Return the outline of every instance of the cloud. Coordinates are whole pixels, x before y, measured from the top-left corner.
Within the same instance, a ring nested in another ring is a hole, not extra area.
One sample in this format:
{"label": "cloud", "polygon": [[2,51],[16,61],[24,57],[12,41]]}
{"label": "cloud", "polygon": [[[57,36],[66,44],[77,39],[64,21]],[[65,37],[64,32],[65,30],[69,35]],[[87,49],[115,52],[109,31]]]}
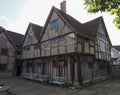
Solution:
{"label": "cloud", "polygon": [[5,16],[0,16],[0,25],[7,30],[13,30],[11,31],[15,30],[14,25],[15,27],[15,23],[7,17]]}
{"label": "cloud", "polygon": [[[8,23],[7,28],[10,30],[23,34],[25,34],[25,33],[30,22],[43,26],[46,20],[52,5],[51,3],[44,1],[43,1],[41,6],[41,2],[38,0],[36,0],[36,2],[33,0],[29,0],[23,9],[24,10],[20,13],[19,17],[16,19],[17,20],[11,23]],[[47,7],[43,6],[46,5],[47,5]],[[44,10],[45,12],[42,11]]]}
{"label": "cloud", "polygon": [[0,16],[0,25],[5,28],[6,28],[6,27],[10,22],[11,24],[11,20],[5,16]]}
{"label": "cloud", "polygon": [[[50,0],[46,1],[42,1],[42,5],[40,1],[41,0],[28,0],[28,1],[23,9],[19,15],[19,17],[14,21],[12,21],[6,17],[2,17],[2,20],[3,18],[6,23],[7,23],[5,27],[8,31],[9,30],[23,34],[25,34],[25,33],[30,22],[43,26],[44,26],[44,24],[47,18],[49,13],[52,6],[55,5],[59,6],[60,0],[56,1],[57,0],[54,0],[51,2],[48,1]],[[47,7],[45,6],[46,4],[47,6]]]}
{"label": "cloud", "polygon": [[3,21],[9,22],[9,19],[8,18],[4,16],[0,16],[0,20],[5,20]]}
{"label": "cloud", "polygon": [[17,21],[13,21],[9,18],[5,16],[0,16],[0,26],[1,26],[7,30],[14,31],[15,33],[17,29],[21,29],[17,26],[20,25],[15,22]]}

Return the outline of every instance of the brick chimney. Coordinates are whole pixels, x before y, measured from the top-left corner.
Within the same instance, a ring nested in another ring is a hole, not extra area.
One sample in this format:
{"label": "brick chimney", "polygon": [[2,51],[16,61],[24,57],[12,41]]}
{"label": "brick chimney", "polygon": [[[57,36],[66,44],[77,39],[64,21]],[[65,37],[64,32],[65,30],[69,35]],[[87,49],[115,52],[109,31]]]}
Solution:
{"label": "brick chimney", "polygon": [[66,14],[66,1],[64,0],[64,1],[60,3],[60,7],[61,11],[65,12]]}

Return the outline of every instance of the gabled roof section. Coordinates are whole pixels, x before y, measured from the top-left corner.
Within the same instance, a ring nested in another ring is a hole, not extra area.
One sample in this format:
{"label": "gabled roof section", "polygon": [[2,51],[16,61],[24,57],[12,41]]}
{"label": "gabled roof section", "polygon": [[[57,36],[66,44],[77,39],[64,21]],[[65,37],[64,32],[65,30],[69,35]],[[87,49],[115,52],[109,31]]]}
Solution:
{"label": "gabled roof section", "polygon": [[43,27],[36,24],[30,23],[30,24],[32,27],[34,31],[35,36],[37,39],[38,40]]}
{"label": "gabled roof section", "polygon": [[116,50],[120,51],[120,45],[116,45],[112,47],[116,49]]}
{"label": "gabled roof section", "polygon": [[29,31],[28,31],[30,27],[31,25],[34,32],[34,34],[37,40],[39,40],[40,35],[43,28],[42,26],[35,24],[34,24],[30,22],[26,31],[22,45],[24,43],[26,36]]}
{"label": "gabled roof section", "polygon": [[12,44],[16,51],[20,51],[21,50],[20,46],[21,47],[24,36],[24,35],[14,32],[7,30],[3,29],[5,28],[0,27],[0,33],[2,33],[3,32],[6,36],[10,43]]}
{"label": "gabled roof section", "polygon": [[88,31],[88,34],[93,37],[96,37],[97,36],[97,32],[100,21],[101,21],[102,24],[104,29],[105,29],[105,33],[111,45],[112,45],[111,41],[108,34],[104,21],[102,16],[101,16],[97,18],[88,22],[84,23],[85,26]]}
{"label": "gabled roof section", "polygon": [[44,30],[45,30],[48,24],[47,22],[49,22],[51,16],[54,11],[55,11],[62,20],[70,27],[73,31],[85,36],[89,36],[89,34],[88,34],[86,29],[84,25],[75,19],[71,16],[67,14],[53,6],[50,12],[45,24],[43,29],[42,36],[44,34]]}
{"label": "gabled roof section", "polygon": [[101,17],[101,21],[105,30],[106,35],[111,46],[112,46],[112,44],[109,36],[107,31],[106,26],[104,22],[102,15]]}
{"label": "gabled roof section", "polygon": [[44,26],[45,26],[43,29],[42,36],[44,33],[44,31],[48,23],[46,22],[49,22],[51,16],[54,10],[62,20],[74,31],[86,37],[92,38],[96,38],[97,34],[98,27],[100,22],[101,21],[106,32],[106,34],[109,40],[109,41],[111,45],[111,42],[106,29],[103,19],[103,17],[101,16],[91,21],[87,22],[83,24],[78,21],[68,14],[67,14],[53,6],[51,10]]}
{"label": "gabled roof section", "polygon": [[3,28],[1,28],[0,31],[1,34],[3,32],[6,36],[9,41],[13,46],[16,51],[19,51],[19,47],[21,46],[24,35],[17,33],[7,30],[6,30]]}
{"label": "gabled roof section", "polygon": [[97,36],[97,32],[100,20],[102,19],[102,15],[101,17],[99,17],[93,20],[89,21],[85,23],[84,24],[88,31],[87,32],[90,36],[95,37]]}

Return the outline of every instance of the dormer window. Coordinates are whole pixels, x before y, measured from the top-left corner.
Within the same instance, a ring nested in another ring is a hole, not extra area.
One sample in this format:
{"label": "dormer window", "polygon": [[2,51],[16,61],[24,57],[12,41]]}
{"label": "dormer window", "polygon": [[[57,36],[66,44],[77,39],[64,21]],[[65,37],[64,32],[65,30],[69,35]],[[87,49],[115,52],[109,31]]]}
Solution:
{"label": "dormer window", "polygon": [[58,19],[53,20],[50,24],[50,30],[56,29],[58,26]]}

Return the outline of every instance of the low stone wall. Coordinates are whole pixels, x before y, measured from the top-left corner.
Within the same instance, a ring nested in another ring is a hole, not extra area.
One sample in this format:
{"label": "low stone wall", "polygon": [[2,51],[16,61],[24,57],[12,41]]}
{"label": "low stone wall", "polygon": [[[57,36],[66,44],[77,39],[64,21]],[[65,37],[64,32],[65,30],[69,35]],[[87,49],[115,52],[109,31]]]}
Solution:
{"label": "low stone wall", "polygon": [[120,65],[112,65],[111,68],[111,76],[116,78],[120,78]]}
{"label": "low stone wall", "polygon": [[4,72],[0,72],[0,78],[11,77],[12,75],[12,71],[8,71]]}

